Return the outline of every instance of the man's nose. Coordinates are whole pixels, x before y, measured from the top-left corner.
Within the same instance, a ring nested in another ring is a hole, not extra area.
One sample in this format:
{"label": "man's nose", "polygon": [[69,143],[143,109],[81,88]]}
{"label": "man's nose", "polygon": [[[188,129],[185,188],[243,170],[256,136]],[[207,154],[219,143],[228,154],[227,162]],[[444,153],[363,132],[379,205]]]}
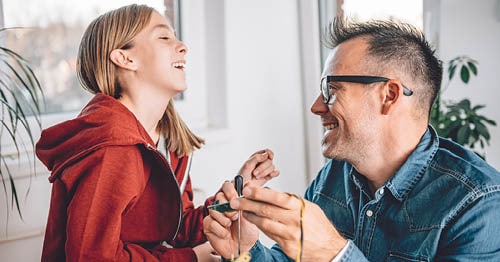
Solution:
{"label": "man's nose", "polygon": [[323,103],[323,99],[321,95],[318,95],[318,96],[315,100],[311,106],[311,112],[316,115],[321,115],[325,113],[329,110],[328,105],[327,105]]}

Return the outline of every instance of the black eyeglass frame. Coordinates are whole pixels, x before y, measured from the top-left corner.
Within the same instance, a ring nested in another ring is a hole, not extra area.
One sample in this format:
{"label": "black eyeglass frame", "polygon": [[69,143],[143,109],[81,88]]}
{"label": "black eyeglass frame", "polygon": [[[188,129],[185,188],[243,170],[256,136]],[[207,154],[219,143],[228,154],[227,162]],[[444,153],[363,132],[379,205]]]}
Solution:
{"label": "black eyeglass frame", "polygon": [[[386,82],[390,80],[389,78],[376,76],[351,75],[350,75],[329,75],[321,78],[320,89],[324,104],[329,104],[331,98],[331,94],[332,86],[328,83],[333,82],[346,82],[351,83],[370,84],[380,82]],[[413,90],[408,89],[405,85],[401,85],[403,86],[403,93],[405,96],[409,96],[413,95]]]}

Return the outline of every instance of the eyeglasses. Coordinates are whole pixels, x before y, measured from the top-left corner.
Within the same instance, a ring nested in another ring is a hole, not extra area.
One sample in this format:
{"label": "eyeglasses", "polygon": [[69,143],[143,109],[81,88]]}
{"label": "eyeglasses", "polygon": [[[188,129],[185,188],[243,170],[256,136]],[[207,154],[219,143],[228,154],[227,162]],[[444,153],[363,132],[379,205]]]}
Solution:
{"label": "eyeglasses", "polygon": [[[351,83],[370,84],[378,82],[386,82],[390,80],[389,78],[375,76],[341,75],[343,76],[335,75],[330,75],[322,78],[320,88],[323,99],[323,104],[329,104],[332,97],[332,91],[333,87],[330,84],[330,82],[346,82]],[[403,85],[403,94],[406,96],[411,96],[414,92]]]}

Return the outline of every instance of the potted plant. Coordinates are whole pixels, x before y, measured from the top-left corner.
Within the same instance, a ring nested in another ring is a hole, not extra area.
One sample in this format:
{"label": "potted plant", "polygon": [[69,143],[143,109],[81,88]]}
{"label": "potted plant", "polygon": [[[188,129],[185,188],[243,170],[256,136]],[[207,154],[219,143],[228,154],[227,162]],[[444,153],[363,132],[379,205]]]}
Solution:
{"label": "potted plant", "polygon": [[[490,133],[487,125],[496,126],[496,122],[477,112],[486,106],[478,105],[472,106],[470,100],[466,98],[458,102],[448,101],[443,101],[439,93],[431,113],[431,123],[440,136],[452,139],[454,141],[469,148],[484,159],[485,157],[484,148],[489,145]],[[458,56],[449,61],[447,70],[448,76],[447,88],[456,75],[457,69],[459,69],[460,80],[467,85],[472,75],[476,76],[478,73],[478,62],[466,56]],[[476,150],[480,147],[481,151]],[[445,89],[440,92],[446,91],[446,87]]]}
{"label": "potted plant", "polygon": [[[43,95],[41,86],[29,63],[21,55],[6,47],[0,44],[0,87],[1,117],[0,136],[1,140],[0,149],[0,177],[7,203],[7,207],[13,208],[15,206],[22,220],[22,216],[19,204],[19,197],[17,192],[13,175],[10,168],[14,164],[19,164],[22,152],[34,152],[35,141],[33,135],[33,128],[41,129],[41,115],[40,104],[42,103]],[[30,164],[34,171],[35,153],[27,153]],[[15,148],[14,153],[10,152],[5,152],[4,142]],[[8,28],[0,28],[0,34],[4,34]],[[35,118],[35,124],[30,124],[29,118]],[[7,137],[6,141],[3,137]],[[26,137],[29,142],[26,142]]]}

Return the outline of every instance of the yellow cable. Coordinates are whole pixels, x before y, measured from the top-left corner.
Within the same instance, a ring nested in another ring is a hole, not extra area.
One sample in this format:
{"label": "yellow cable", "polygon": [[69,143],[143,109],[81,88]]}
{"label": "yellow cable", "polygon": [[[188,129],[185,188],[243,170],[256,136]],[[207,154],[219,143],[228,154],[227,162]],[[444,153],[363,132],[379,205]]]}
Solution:
{"label": "yellow cable", "polygon": [[291,193],[286,193],[296,198],[301,201],[300,220],[300,239],[298,243],[298,250],[297,255],[295,260],[296,262],[300,262],[302,257],[303,245],[303,221],[305,210],[305,204],[304,199],[296,195]]}

